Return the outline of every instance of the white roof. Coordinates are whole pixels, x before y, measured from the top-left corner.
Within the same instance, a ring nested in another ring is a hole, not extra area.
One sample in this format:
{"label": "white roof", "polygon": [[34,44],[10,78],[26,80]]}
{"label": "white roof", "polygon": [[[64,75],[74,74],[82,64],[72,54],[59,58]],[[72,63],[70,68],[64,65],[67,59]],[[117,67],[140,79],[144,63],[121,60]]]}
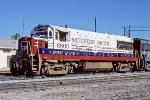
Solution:
{"label": "white roof", "polygon": [[67,28],[63,27],[50,25],[51,27],[56,29],[57,30],[64,32],[69,32],[69,30]]}
{"label": "white roof", "polygon": [[130,39],[133,39],[122,35],[114,34],[111,33],[111,34],[103,32],[96,32],[84,30],[72,28],[66,28],[62,26],[63,27],[60,26],[50,25],[51,27],[56,29],[57,30],[64,32],[70,32],[70,30],[79,31],[89,32],[93,34],[94,33],[98,33],[107,35],[106,34],[108,35],[115,36],[122,39],[122,38],[125,39],[129,40],[130,42]]}
{"label": "white roof", "polygon": [[16,40],[0,40],[0,49],[18,49],[18,41]]}

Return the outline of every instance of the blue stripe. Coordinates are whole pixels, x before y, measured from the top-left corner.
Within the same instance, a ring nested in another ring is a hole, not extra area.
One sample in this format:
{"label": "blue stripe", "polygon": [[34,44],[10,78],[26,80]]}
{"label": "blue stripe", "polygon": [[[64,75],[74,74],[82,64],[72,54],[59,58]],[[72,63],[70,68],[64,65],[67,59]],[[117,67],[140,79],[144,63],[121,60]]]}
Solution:
{"label": "blue stripe", "polygon": [[123,53],[117,53],[119,54],[115,53],[110,53],[96,52],[98,53],[90,52],[79,51],[71,50],[67,50],[53,49],[41,48],[40,50],[40,54],[49,54],[60,55],[64,55],[79,56],[94,56],[109,57],[118,57],[116,56],[121,57],[133,57],[133,54]]}

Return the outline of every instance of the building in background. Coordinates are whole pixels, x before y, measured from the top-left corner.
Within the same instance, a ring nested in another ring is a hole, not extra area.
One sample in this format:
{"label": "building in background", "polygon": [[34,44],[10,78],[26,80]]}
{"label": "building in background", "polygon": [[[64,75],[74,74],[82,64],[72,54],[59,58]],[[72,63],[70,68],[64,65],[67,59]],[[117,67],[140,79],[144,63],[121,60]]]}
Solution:
{"label": "building in background", "polygon": [[17,48],[18,44],[17,40],[0,40],[0,68],[10,67],[9,66],[10,57],[15,54],[18,47]]}

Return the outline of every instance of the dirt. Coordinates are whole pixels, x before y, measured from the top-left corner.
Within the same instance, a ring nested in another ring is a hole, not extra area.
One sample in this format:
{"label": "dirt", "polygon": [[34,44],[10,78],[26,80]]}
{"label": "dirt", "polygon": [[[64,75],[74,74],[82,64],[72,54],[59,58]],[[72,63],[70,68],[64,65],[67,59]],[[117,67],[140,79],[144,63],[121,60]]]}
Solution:
{"label": "dirt", "polygon": [[134,80],[115,81],[107,82],[91,83],[77,84],[65,85],[63,84],[55,86],[43,87],[45,86],[39,86],[34,88],[18,90],[6,90],[0,91],[0,100],[143,100],[150,100],[150,79],[136,79]]}

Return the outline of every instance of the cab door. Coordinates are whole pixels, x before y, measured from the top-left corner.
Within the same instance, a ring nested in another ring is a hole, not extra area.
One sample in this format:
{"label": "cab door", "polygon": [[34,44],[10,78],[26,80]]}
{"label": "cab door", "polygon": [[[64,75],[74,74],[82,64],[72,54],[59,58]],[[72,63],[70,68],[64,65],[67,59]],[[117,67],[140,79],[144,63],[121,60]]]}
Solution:
{"label": "cab door", "polygon": [[54,40],[53,36],[54,38],[54,33],[50,27],[48,30],[48,32],[47,43],[47,47],[51,49],[54,49]]}
{"label": "cab door", "polygon": [[29,54],[30,53],[29,49],[30,51],[29,42],[30,41],[21,41],[21,45],[20,43],[21,47],[21,49],[24,55],[25,54]]}

